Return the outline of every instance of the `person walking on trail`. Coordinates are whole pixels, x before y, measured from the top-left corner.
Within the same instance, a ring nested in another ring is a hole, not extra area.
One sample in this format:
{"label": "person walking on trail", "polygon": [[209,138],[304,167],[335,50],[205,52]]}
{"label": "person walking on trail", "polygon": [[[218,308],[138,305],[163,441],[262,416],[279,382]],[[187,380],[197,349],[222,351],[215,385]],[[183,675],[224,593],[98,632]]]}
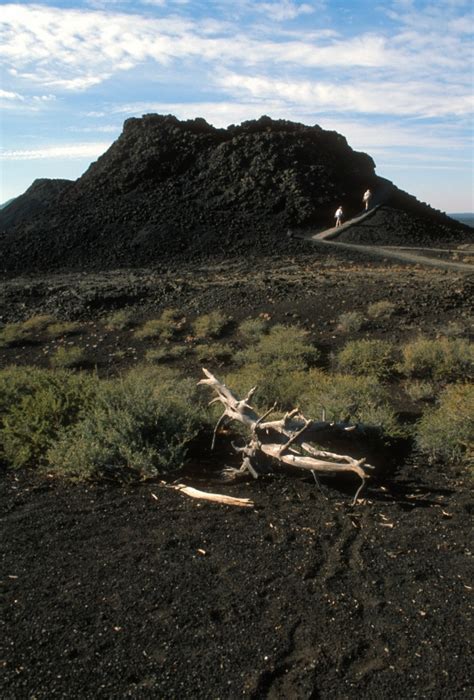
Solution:
{"label": "person walking on trail", "polygon": [[339,206],[334,215],[336,220],[336,227],[340,227],[342,223],[343,214],[343,210],[342,206]]}
{"label": "person walking on trail", "polygon": [[367,189],[363,196],[363,202],[365,206],[365,207],[366,212],[369,208],[372,197],[372,193],[370,189]]}

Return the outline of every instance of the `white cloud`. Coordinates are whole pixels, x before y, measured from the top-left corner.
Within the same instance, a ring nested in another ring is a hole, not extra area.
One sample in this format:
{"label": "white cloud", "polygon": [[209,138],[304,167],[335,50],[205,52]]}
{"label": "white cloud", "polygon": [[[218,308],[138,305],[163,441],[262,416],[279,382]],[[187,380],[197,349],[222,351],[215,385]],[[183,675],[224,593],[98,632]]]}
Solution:
{"label": "white cloud", "polygon": [[281,99],[289,104],[310,105],[315,112],[332,110],[352,113],[405,115],[438,117],[454,114],[470,114],[473,106],[473,97],[464,90],[454,87],[450,89],[442,88],[421,82],[397,82],[393,80],[384,82],[354,81],[345,84],[317,81],[280,80],[269,77],[229,73],[217,78],[217,83],[229,93],[238,97],[245,96],[263,99]]}
{"label": "white cloud", "polygon": [[4,149],[0,150],[0,157],[6,161],[28,160],[49,159],[63,159],[94,158],[104,153],[110,146],[110,142],[99,142],[101,143],[66,144],[59,146],[45,146],[34,149]]}
{"label": "white cloud", "polygon": [[300,15],[309,14],[313,13],[315,11],[315,7],[307,3],[298,3],[291,0],[280,0],[276,2],[265,2],[255,3],[254,8],[258,11],[266,14],[271,19],[278,21],[290,20],[295,18]]}

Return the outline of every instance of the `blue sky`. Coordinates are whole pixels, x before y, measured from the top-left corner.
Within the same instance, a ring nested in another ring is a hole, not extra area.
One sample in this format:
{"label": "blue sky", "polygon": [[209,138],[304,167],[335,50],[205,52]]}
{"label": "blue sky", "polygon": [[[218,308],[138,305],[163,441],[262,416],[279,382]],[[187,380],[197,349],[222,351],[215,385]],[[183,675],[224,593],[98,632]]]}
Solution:
{"label": "blue sky", "polygon": [[76,178],[119,136],[124,119],[152,112],[174,114],[181,119],[201,116],[220,127],[265,115],[321,126],[344,134],[353,148],[370,153],[377,164],[377,173],[437,208],[450,212],[473,211],[473,113],[474,75],[472,3],[468,0],[371,0],[305,0],[44,0],[10,3],[0,1],[0,138],[1,173],[0,203],[21,193],[38,177]]}

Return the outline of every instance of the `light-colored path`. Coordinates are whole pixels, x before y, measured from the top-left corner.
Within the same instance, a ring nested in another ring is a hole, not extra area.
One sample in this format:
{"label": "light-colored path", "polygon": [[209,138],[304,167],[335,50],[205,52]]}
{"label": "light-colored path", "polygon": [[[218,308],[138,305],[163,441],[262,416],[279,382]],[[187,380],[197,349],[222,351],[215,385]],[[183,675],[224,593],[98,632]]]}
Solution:
{"label": "light-colored path", "polygon": [[339,227],[335,227],[305,236],[306,240],[321,242],[325,244],[369,254],[373,256],[399,260],[406,262],[444,269],[454,270],[459,272],[474,273],[474,264],[457,262],[444,260],[426,255],[421,255],[411,252],[414,250],[429,250],[425,248],[413,248],[390,246],[384,247],[372,245],[351,244],[334,240],[341,232],[362,221],[372,216],[381,205],[379,204],[368,211],[351,219],[344,223]]}

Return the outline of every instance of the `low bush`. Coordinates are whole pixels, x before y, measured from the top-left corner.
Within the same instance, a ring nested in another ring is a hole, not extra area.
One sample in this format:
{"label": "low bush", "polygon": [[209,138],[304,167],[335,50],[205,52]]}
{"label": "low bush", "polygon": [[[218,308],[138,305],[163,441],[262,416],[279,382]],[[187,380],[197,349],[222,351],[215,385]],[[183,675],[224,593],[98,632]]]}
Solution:
{"label": "low bush", "polygon": [[7,323],[0,331],[0,347],[9,347],[22,344],[20,343],[28,342],[29,337],[29,333],[25,331],[22,323]]}
{"label": "low bush", "polygon": [[386,341],[365,339],[361,340],[348,342],[337,355],[337,366],[339,370],[345,373],[352,373],[358,375],[367,376],[371,375],[381,378],[388,376],[393,370],[394,364],[394,350],[392,344]]}
{"label": "low bush", "polygon": [[261,336],[256,344],[237,353],[235,359],[237,365],[254,364],[264,367],[274,365],[276,372],[280,363],[287,369],[302,370],[315,363],[320,358],[320,352],[310,343],[308,332],[297,326],[286,326],[278,324],[271,328],[267,334]]}
{"label": "low bush", "polygon": [[248,344],[257,342],[261,336],[268,332],[269,324],[268,320],[259,316],[258,318],[249,318],[243,321],[239,324],[238,331],[240,336],[245,343]]}
{"label": "low bush", "polygon": [[6,324],[0,331],[0,347],[8,347],[35,340],[35,336],[44,333],[55,321],[54,317],[47,315],[35,315],[23,322]]}
{"label": "low bush", "polygon": [[349,311],[351,312],[346,312],[340,315],[338,319],[337,328],[338,331],[344,333],[354,333],[359,331],[363,326],[365,321],[364,316],[360,313],[356,311]]}
{"label": "low bush", "polygon": [[394,304],[387,300],[382,300],[377,302],[370,304],[367,309],[367,315],[372,319],[385,320],[391,317],[394,313],[396,308]]}
{"label": "low bush", "polygon": [[77,346],[67,347],[61,346],[50,356],[50,363],[52,368],[63,368],[61,369],[77,367],[84,363],[86,356],[84,349]]}
{"label": "low bush", "polygon": [[404,345],[401,350],[402,354],[402,360],[399,366],[400,371],[407,376],[429,379],[439,381],[450,381],[469,378],[473,377],[474,365],[474,345],[464,339],[458,338],[453,339],[447,338],[431,339],[424,337],[419,338]]}
{"label": "low bush", "polygon": [[404,389],[407,395],[414,401],[430,401],[436,396],[436,389],[434,385],[431,381],[423,380],[410,380],[404,383]]}
{"label": "low bush", "polygon": [[195,346],[194,351],[199,362],[212,362],[225,363],[229,362],[235,353],[235,352],[231,345],[224,343],[213,343],[209,344],[199,344]]}
{"label": "low bush", "polygon": [[57,322],[47,326],[47,333],[49,337],[53,339],[57,338],[76,334],[81,331],[81,324],[77,322]]}
{"label": "low bush", "polygon": [[191,348],[184,345],[171,345],[158,348],[149,349],[145,354],[145,357],[148,362],[155,363],[163,363],[170,362],[181,359],[187,355],[192,351]]}
{"label": "low bush", "polygon": [[165,309],[162,313],[159,319],[152,319],[145,322],[141,328],[136,330],[134,336],[139,339],[151,339],[158,338],[165,341],[174,339],[182,332],[185,326],[186,322],[182,313],[175,309]]}
{"label": "low bush", "polygon": [[52,315],[46,314],[32,316],[21,324],[23,328],[27,333],[32,334],[41,333],[45,331],[51,325],[56,323],[56,319]]}
{"label": "low bush", "polygon": [[66,427],[76,422],[92,403],[96,392],[97,380],[93,375],[63,371],[55,371],[32,368],[18,368],[5,369],[0,374],[0,452],[6,464],[15,467],[38,467],[46,464],[46,453]]}
{"label": "low bush", "polygon": [[231,321],[230,317],[224,314],[219,309],[208,314],[199,316],[193,323],[193,327],[195,335],[198,339],[219,338],[222,336],[229,326]]}
{"label": "low bush", "polygon": [[398,422],[395,410],[391,404],[388,390],[382,386],[375,376],[355,376],[343,374],[327,374],[321,370],[313,369],[308,372],[306,379],[305,389],[301,396],[299,405],[307,417],[315,419],[324,417],[327,421],[348,421],[356,423],[361,423],[378,428],[387,436],[397,438],[405,435],[405,430]]}
{"label": "low bush", "polygon": [[105,321],[105,325],[106,329],[111,330],[125,330],[130,328],[135,325],[135,312],[130,309],[120,309],[110,314]]}
{"label": "low bush", "polygon": [[225,383],[236,395],[239,399],[243,398],[253,386],[258,387],[252,399],[252,403],[257,409],[262,411],[274,405],[280,410],[290,410],[296,406],[303,391],[307,380],[307,372],[302,369],[296,369],[293,363],[283,360],[269,364],[263,365],[257,363],[249,363],[227,374],[224,379]]}
{"label": "low bush", "polygon": [[119,380],[103,382],[91,410],[83,420],[64,434],[48,453],[49,464],[56,471],[71,478],[92,478],[109,477],[123,479],[153,476],[178,469],[183,465],[188,445],[205,421],[203,409],[197,398],[195,382],[180,379],[175,373],[159,372],[157,368],[148,370],[141,367]]}
{"label": "low bush", "polygon": [[451,463],[461,463],[474,467],[474,384],[454,384],[447,387],[440,395],[438,404],[435,408],[429,409],[424,413],[417,427],[416,440],[418,447],[432,459],[437,460],[443,459]]}

